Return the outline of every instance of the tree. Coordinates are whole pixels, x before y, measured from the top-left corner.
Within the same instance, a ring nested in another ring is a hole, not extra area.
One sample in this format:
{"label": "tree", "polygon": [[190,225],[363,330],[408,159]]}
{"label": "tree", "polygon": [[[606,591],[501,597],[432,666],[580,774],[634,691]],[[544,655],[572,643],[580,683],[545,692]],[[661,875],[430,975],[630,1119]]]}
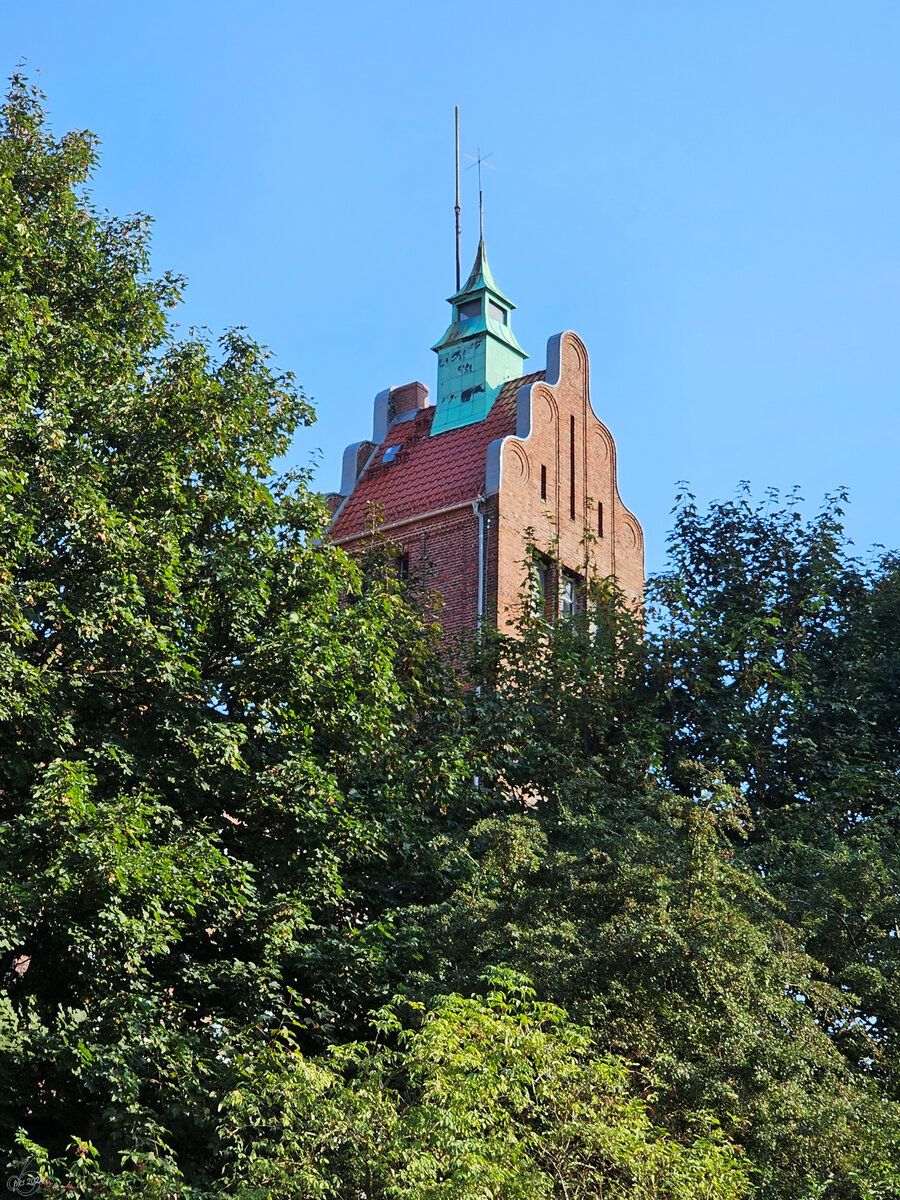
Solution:
{"label": "tree", "polygon": [[421,915],[413,945],[429,947],[424,963],[410,961],[410,978],[449,980],[466,992],[480,964],[502,961],[531,971],[538,990],[592,1029],[599,1045],[635,1064],[659,1087],[653,1118],[675,1134],[685,1135],[698,1111],[710,1111],[748,1156],[751,1177],[764,1197],[800,1197],[812,1184],[835,1181],[823,1196],[872,1198],[889,1195],[898,1182],[895,1155],[900,1115],[867,1070],[848,1062],[834,1034],[842,1021],[853,1021],[855,997],[830,984],[774,896],[736,858],[731,843],[747,816],[732,794],[715,785],[700,799],[679,799],[665,793],[606,802],[595,816],[555,815],[544,823],[540,811],[497,815],[475,827],[466,845],[447,862],[458,883],[452,897]]}
{"label": "tree", "polygon": [[0,578],[0,954],[4,983],[0,1117],[4,1145],[20,1137],[58,1157],[70,1139],[95,1146],[102,1172],[157,1169],[198,1188],[217,1175],[212,1146],[219,1099],[229,1085],[223,1050],[285,1020],[309,1048],[350,1036],[387,996],[379,977],[399,896],[431,887],[429,841],[450,822],[443,800],[469,788],[454,685],[434,651],[434,638],[389,583],[363,583],[356,565],[320,539],[328,516],[303,471],[278,478],[272,466],[312,409],[289,375],[274,374],[265,352],[239,330],[224,335],[217,350],[199,335],[178,342],[166,324],[181,281],[148,278],[148,221],[107,219],[79,191],[94,165],[94,139],[89,134],[49,135],[37,93],[16,77],[2,112],[0,131],[0,522],[5,547]]}
{"label": "tree", "polygon": [[815,519],[805,522],[795,493],[782,505],[775,491],[757,505],[745,488],[734,501],[713,504],[707,514],[699,513],[689,492],[680,496],[669,546],[672,568],[649,584],[650,615],[655,624],[659,683],[665,702],[667,774],[678,783],[679,761],[701,760],[718,768],[729,781],[741,784],[753,813],[774,828],[794,819],[814,819],[841,832],[857,829],[860,820],[891,810],[897,802],[898,709],[891,671],[896,667],[895,562],[890,558],[869,567],[849,555],[841,523],[843,494],[829,498]]}
{"label": "tree", "polygon": [[736,1200],[749,1190],[739,1157],[708,1119],[696,1116],[691,1138],[679,1142],[653,1126],[647,1100],[632,1095],[626,1068],[612,1056],[599,1053],[588,1030],[574,1025],[557,1006],[537,1003],[528,982],[508,971],[494,972],[487,995],[442,997],[412,1025],[403,1026],[396,1005],[375,1015],[380,1040],[343,1047],[326,1067],[289,1051],[264,1059],[265,1069],[252,1056],[238,1065],[242,1083],[224,1102],[223,1136],[235,1148],[231,1179],[240,1200],[266,1196],[362,1196],[398,1200],[563,1197],[574,1200],[602,1195],[612,1200]]}
{"label": "tree", "polygon": [[[448,982],[465,992],[486,963],[504,962],[529,974],[541,995],[565,1007],[608,1048],[641,1064],[662,1084],[655,1116],[677,1132],[689,1113],[708,1108],[747,1152],[761,1196],[883,1197],[898,1187],[895,1014],[897,857],[890,805],[888,690],[897,639],[885,616],[892,603],[891,576],[882,573],[875,586],[841,554],[837,512],[807,530],[785,515],[740,509],[723,517],[716,506],[707,519],[692,511],[676,527],[672,571],[649,588],[657,608],[642,640],[628,611],[606,604],[594,618],[550,628],[526,608],[516,637],[491,642],[484,676],[469,697],[473,726],[484,739],[478,772],[492,811],[446,857],[453,893],[407,922],[407,971],[425,993]],[[883,747],[853,751],[854,797],[865,788],[872,816],[852,824],[835,780],[859,730],[877,716],[885,723]],[[810,793],[800,793],[784,763],[802,762]],[[790,722],[803,722],[812,746],[791,747]],[[794,617],[777,608],[782,583],[792,597]],[[884,645],[880,657],[872,655],[873,628]],[[843,680],[837,694],[825,678]]]}
{"label": "tree", "polygon": [[740,788],[751,817],[753,831],[738,853],[751,870],[761,873],[830,983],[847,995],[828,1028],[849,1062],[869,1069],[896,1100],[900,972],[898,936],[900,881],[900,707],[897,699],[899,565],[892,554],[866,564],[850,555],[841,523],[843,495],[830,498],[816,518],[805,522],[795,495],[782,505],[776,493],[755,505],[746,488],[737,498],[699,513],[690,494],[682,496],[671,541],[672,570],[651,584],[660,716],[665,726],[666,774],[679,787],[685,784],[682,762],[700,760]]}

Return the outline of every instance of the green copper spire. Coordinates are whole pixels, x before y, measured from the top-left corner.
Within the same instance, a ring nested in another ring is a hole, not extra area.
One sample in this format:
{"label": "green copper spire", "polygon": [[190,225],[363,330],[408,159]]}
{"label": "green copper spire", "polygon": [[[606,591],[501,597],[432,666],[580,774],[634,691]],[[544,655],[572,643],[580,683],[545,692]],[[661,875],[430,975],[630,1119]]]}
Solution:
{"label": "green copper spire", "polygon": [[480,421],[488,414],[503,384],[521,375],[523,362],[527,355],[518,343],[510,327],[510,313],[515,306],[498,288],[493,278],[482,239],[479,243],[473,268],[463,288],[448,300],[453,306],[453,322],[433,349],[438,353],[437,405],[431,431],[432,435]]}

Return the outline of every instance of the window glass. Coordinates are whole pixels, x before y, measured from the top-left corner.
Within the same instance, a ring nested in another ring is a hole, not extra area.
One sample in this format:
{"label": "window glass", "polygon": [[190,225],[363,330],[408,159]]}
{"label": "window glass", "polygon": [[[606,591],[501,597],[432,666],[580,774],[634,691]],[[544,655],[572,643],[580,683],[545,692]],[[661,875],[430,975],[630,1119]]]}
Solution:
{"label": "window glass", "polygon": [[575,578],[567,574],[562,577],[560,598],[561,602],[561,614],[565,617],[570,617],[575,615],[577,608],[577,591]]}
{"label": "window glass", "polygon": [[496,321],[502,324],[507,324],[507,314],[505,310],[492,301],[489,301],[488,311],[491,318]]}
{"label": "window glass", "polygon": [[546,611],[546,603],[549,585],[549,564],[544,559],[536,559],[532,568],[532,602],[533,610],[536,615],[543,615]]}
{"label": "window glass", "polygon": [[473,300],[457,306],[457,320],[461,321],[466,320],[480,316],[481,312],[481,302],[478,300]]}

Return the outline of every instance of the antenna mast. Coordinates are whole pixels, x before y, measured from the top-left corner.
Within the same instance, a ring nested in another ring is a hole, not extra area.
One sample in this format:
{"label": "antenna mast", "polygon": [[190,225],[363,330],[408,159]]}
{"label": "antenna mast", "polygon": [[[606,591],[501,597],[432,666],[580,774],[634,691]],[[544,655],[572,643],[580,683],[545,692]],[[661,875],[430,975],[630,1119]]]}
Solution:
{"label": "antenna mast", "polygon": [[461,240],[461,229],[460,216],[461,212],[460,197],[460,144],[459,121],[459,106],[455,106],[455,167],[456,171],[455,180],[456,184],[455,205],[456,268],[456,290],[459,291],[461,284],[461,252],[460,248]]}
{"label": "antenna mast", "polygon": [[490,153],[486,155],[482,155],[479,146],[476,157],[466,154],[466,157],[471,159],[470,167],[477,166],[478,174],[479,214],[479,229],[481,242],[484,238],[484,212],[482,178],[482,165],[483,165],[493,170],[493,164],[486,162],[486,158],[492,157]]}
{"label": "antenna mast", "polygon": [[479,146],[478,151],[478,158],[477,162],[478,168],[479,208],[480,239],[483,243],[484,237],[484,211],[482,181],[482,159]]}

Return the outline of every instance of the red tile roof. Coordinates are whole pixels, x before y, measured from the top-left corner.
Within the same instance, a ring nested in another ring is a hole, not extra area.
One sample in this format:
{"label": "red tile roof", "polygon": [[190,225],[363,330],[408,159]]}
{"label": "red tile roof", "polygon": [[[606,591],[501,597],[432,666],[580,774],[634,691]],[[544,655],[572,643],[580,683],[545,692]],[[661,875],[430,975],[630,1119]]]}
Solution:
{"label": "red tile roof", "polygon": [[[493,440],[516,433],[516,396],[520,387],[544,378],[545,372],[539,371],[505,383],[488,414],[482,421],[430,437],[430,431],[435,411],[433,406],[420,411],[414,419],[396,424],[388,432],[330,530],[330,537],[336,542],[365,530],[372,505],[379,507],[379,523],[386,525],[464,501],[473,500],[485,491],[486,449]],[[386,448],[400,445],[400,449],[389,463],[381,462]]]}

